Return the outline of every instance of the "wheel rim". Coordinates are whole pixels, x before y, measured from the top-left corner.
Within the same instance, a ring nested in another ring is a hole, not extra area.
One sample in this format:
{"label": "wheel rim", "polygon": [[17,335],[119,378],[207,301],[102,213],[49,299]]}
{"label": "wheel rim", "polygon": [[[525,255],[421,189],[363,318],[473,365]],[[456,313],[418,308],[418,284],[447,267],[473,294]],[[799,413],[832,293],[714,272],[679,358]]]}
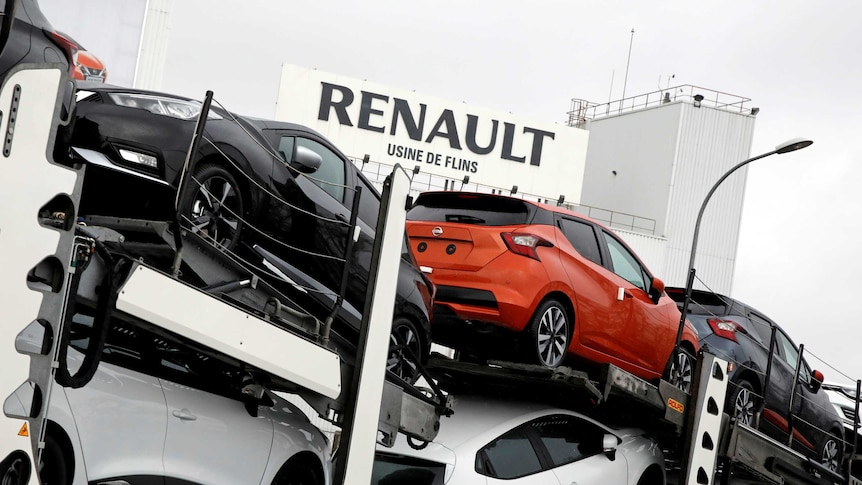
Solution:
{"label": "wheel rim", "polygon": [[565,355],[568,337],[568,326],[565,314],[562,309],[556,306],[552,306],[545,311],[541,317],[537,333],[537,348],[539,358],[544,365],[553,367],[559,365],[562,361]]}
{"label": "wheel rim", "polygon": [[193,231],[213,240],[216,244],[226,247],[230,247],[238,229],[241,208],[239,195],[235,187],[226,178],[219,176],[213,176],[206,179],[199,185],[191,204],[190,217]]}
{"label": "wheel rim", "polygon": [[685,392],[689,392],[692,380],[692,363],[689,355],[684,351],[680,350],[672,367],[671,372],[671,384]]}
{"label": "wheel rim", "polygon": [[752,393],[750,390],[741,386],[735,400],[735,415],[738,421],[747,425],[751,425],[753,421],[755,406]]}
{"label": "wheel rim", "polygon": [[[421,345],[417,335],[410,325],[405,324],[401,324],[393,328],[390,338],[390,350],[387,362],[387,369],[406,381],[411,382],[418,377],[418,368],[416,364],[412,359],[412,356],[419,357],[421,350]],[[406,347],[411,352],[405,352]]]}
{"label": "wheel rim", "polygon": [[821,463],[833,472],[837,472],[839,468],[839,460],[840,456],[838,444],[835,439],[831,438],[826,441],[823,447],[821,459]]}

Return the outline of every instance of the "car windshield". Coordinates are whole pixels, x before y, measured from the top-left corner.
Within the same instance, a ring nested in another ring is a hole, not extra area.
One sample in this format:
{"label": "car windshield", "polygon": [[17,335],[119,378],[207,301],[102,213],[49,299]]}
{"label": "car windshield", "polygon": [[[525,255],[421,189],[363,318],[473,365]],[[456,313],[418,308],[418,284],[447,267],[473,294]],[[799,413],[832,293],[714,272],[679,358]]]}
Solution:
{"label": "car windshield", "polygon": [[407,219],[437,222],[445,222],[494,226],[522,225],[527,224],[531,221],[534,206],[517,199],[502,198],[481,194],[445,193],[424,194],[418,198],[415,205],[407,214]]}
{"label": "car windshield", "polygon": [[414,458],[377,453],[374,463],[370,485],[390,485],[399,484],[422,485],[444,485],[445,464]]}

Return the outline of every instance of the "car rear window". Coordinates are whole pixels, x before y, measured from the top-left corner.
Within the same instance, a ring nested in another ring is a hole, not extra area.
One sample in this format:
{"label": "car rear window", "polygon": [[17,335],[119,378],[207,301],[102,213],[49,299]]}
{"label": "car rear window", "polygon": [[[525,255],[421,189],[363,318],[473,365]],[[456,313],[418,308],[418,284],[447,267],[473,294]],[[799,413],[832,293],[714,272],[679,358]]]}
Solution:
{"label": "car rear window", "polygon": [[441,463],[415,458],[378,453],[375,457],[370,485],[390,485],[399,484],[422,485],[444,485],[445,465]]}
{"label": "car rear window", "polygon": [[538,208],[522,200],[485,194],[443,193],[429,193],[420,195],[407,215],[408,220],[473,224],[489,226],[501,226],[529,224]]}

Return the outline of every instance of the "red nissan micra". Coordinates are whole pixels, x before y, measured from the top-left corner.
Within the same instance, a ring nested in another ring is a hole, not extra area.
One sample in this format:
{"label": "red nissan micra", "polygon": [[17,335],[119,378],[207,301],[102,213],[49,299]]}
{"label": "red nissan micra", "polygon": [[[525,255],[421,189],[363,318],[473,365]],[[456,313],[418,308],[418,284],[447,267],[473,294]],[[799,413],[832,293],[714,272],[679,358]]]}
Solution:
{"label": "red nissan micra", "polygon": [[514,352],[530,361],[554,368],[570,356],[594,363],[612,363],[644,379],[672,378],[679,387],[687,390],[699,341],[693,327],[686,321],[677,363],[672,358],[680,317],[676,304],[664,292],[664,282],[654,277],[634,253],[614,232],[594,221],[569,210],[506,196],[459,192],[430,192],[419,195],[407,216],[408,237],[417,262],[437,286],[433,330],[435,341],[475,356],[498,356],[504,351]]}

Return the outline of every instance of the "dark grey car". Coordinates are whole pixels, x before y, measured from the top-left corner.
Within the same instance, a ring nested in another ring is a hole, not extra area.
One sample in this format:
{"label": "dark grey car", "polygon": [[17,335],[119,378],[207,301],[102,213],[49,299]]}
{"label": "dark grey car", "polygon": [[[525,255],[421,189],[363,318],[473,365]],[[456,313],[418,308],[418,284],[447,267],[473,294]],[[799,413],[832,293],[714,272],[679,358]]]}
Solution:
{"label": "dark grey car", "polygon": [[[726,296],[694,289],[687,319],[697,328],[701,349],[728,361],[730,382],[726,403],[726,411],[745,424],[756,426],[756,414],[760,412],[759,429],[782,442],[787,443],[789,432],[794,436],[792,447],[817,460],[833,471],[840,470],[844,446],[841,420],[821,386],[824,374],[811,368],[784,330],[762,313],[744,303]],[[685,294],[685,289],[667,287],[666,291],[681,309]],[[772,365],[767,385],[767,368],[773,331],[775,336]],[[800,369],[794,392],[794,377],[798,364]]]}

